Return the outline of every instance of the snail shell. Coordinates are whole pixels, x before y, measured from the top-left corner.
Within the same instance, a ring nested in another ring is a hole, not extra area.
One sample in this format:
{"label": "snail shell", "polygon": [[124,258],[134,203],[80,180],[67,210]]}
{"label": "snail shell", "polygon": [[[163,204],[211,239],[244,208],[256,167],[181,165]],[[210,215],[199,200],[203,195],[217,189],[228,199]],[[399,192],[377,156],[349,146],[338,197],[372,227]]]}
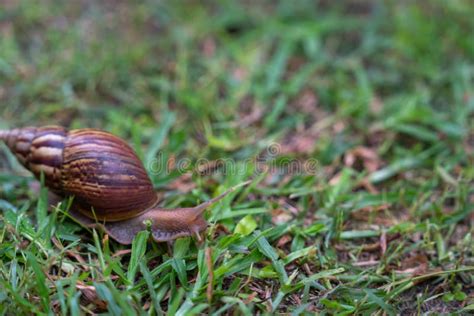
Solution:
{"label": "snail shell", "polygon": [[150,228],[154,239],[158,241],[169,241],[179,237],[198,234],[207,227],[207,223],[201,216],[206,208],[236,188],[235,187],[214,199],[192,208],[165,209],[157,207],[158,197],[143,165],[135,153],[123,139],[106,132],[93,129],[81,129],[68,131],[62,127],[56,126],[38,127],[30,127],[0,132],[0,140],[3,140],[20,162],[38,178],[43,172],[46,186],[53,192],[61,197],[74,196],[74,204],[70,214],[83,225],[91,227],[100,226],[120,243],[130,244],[138,231]]}

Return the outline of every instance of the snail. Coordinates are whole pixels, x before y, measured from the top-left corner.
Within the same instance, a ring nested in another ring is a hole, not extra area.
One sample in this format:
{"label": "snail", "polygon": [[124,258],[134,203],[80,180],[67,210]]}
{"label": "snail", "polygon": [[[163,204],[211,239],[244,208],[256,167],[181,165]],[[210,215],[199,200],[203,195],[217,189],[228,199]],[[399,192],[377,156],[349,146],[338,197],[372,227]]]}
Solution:
{"label": "snail", "polygon": [[179,237],[196,235],[199,239],[199,234],[207,228],[208,224],[203,217],[205,209],[239,187],[248,183],[244,183],[228,190],[215,198],[194,207],[169,209],[158,207],[159,198],[141,161],[131,147],[122,139],[110,133],[95,129],[81,129],[71,130],[58,126],[48,126],[44,127],[30,127],[8,130],[0,130],[0,141],[4,141],[7,146],[23,166],[32,172],[37,179],[44,173],[45,186],[53,193],[62,198],[73,196],[73,205],[69,211],[70,215],[82,225],[88,227],[100,227],[120,244],[131,244],[135,235],[140,231],[149,229],[154,240],[158,242],[171,241]]}

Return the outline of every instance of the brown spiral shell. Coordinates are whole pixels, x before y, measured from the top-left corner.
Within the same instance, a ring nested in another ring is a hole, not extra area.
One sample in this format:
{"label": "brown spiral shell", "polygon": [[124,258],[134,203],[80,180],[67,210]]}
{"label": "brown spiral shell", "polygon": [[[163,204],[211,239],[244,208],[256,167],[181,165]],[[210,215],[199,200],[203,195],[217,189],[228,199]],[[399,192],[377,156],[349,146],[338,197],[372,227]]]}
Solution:
{"label": "brown spiral shell", "polygon": [[0,139],[4,141],[20,162],[38,178],[44,173],[46,186],[56,193],[62,196],[74,196],[81,212],[88,217],[99,220],[118,221],[138,216],[157,204],[158,199],[151,182],[140,160],[127,143],[118,137],[103,131],[92,129],[72,130],[68,132],[65,128],[54,126],[37,128],[31,127],[0,132]]}

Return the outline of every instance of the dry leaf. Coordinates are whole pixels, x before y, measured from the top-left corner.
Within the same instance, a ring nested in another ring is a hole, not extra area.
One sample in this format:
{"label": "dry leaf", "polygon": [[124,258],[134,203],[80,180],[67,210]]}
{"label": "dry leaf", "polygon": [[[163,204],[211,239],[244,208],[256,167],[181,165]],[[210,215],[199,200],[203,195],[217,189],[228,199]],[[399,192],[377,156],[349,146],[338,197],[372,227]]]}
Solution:
{"label": "dry leaf", "polygon": [[[85,285],[81,284],[76,284],[76,288],[81,291],[82,297],[87,303],[91,303],[95,305],[99,310],[103,311],[107,310],[107,303],[104,301],[98,298],[96,290],[94,286]],[[86,305],[88,304],[83,304]]]}
{"label": "dry leaf", "polygon": [[397,273],[405,274],[409,274],[413,276],[422,275],[427,273],[429,266],[429,261],[425,254],[416,254],[412,256],[405,258],[401,263],[401,270],[396,270]]}
{"label": "dry leaf", "polygon": [[284,224],[287,223],[292,220],[293,217],[285,211],[281,209],[276,209],[272,211],[272,223],[276,225]]}
{"label": "dry leaf", "polygon": [[362,167],[370,173],[374,172],[378,170],[382,164],[382,161],[377,152],[373,149],[366,147],[360,146],[354,148],[346,153],[344,158],[344,162],[346,166],[356,168],[358,162],[362,163]]}
{"label": "dry leaf", "polygon": [[277,248],[281,248],[288,243],[292,241],[292,239],[291,235],[285,234],[287,235],[283,235],[278,241],[277,244]]}
{"label": "dry leaf", "polygon": [[196,188],[196,184],[195,183],[192,179],[192,175],[191,173],[187,173],[182,175],[167,186],[168,189],[173,190],[177,190],[183,193],[187,193],[191,191]]}

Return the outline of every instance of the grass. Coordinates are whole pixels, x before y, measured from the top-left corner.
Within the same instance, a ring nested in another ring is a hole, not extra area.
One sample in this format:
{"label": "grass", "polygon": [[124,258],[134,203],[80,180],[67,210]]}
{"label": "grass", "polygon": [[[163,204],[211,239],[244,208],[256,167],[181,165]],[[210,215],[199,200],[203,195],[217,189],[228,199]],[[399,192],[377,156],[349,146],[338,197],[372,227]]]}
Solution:
{"label": "grass", "polygon": [[[212,207],[206,215],[212,223],[202,243],[185,237],[170,245],[148,242],[148,232],[139,233],[131,247],[119,245],[99,231],[84,230],[67,217],[68,199],[48,212],[47,193],[1,146],[0,156],[0,310],[2,314],[148,314],[152,315],[237,314],[376,314],[468,313],[474,309],[474,243],[472,239],[474,200],[474,71],[473,8],[468,1],[430,1],[420,2],[332,1],[262,1],[255,4],[234,1],[210,2],[103,2],[10,1],[0,10],[0,128],[34,125],[59,124],[72,128],[96,127],[118,134],[134,146],[147,167],[155,187],[164,193],[163,206],[194,205],[252,177],[253,183]],[[305,170],[285,169],[291,161]]]}

